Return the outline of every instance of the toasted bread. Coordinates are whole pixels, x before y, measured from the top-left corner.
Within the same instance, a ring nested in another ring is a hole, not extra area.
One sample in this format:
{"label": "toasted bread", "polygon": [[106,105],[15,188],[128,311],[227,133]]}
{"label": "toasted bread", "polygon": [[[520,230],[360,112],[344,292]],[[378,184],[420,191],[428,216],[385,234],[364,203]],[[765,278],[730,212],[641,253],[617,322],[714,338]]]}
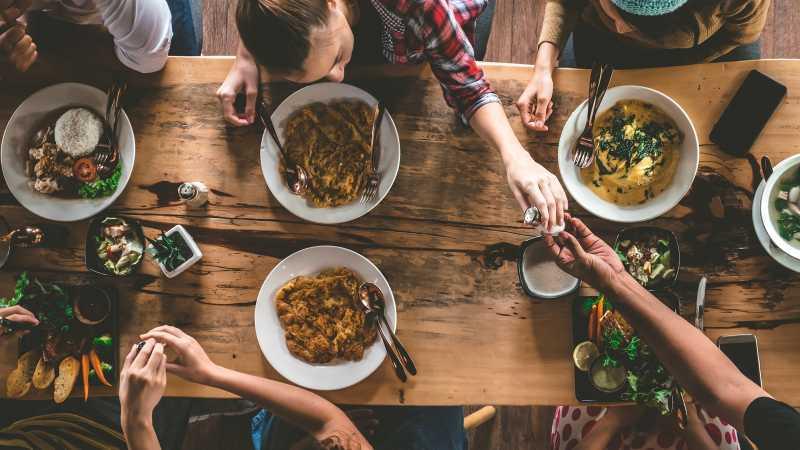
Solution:
{"label": "toasted bread", "polygon": [[22,354],[17,361],[17,367],[9,374],[6,385],[7,391],[7,396],[11,398],[20,398],[26,395],[29,391],[31,387],[33,374],[38,361],[41,357],[41,353],[33,350]]}
{"label": "toasted bread", "polygon": [[41,390],[48,388],[53,382],[55,378],[55,369],[53,365],[45,361],[43,357],[38,360],[32,379],[32,383],[35,388]]}
{"label": "toasted bread", "polygon": [[74,387],[80,371],[80,363],[74,356],[67,356],[59,363],[58,372],[54,382],[54,401],[57,403],[63,403],[70,395]]}

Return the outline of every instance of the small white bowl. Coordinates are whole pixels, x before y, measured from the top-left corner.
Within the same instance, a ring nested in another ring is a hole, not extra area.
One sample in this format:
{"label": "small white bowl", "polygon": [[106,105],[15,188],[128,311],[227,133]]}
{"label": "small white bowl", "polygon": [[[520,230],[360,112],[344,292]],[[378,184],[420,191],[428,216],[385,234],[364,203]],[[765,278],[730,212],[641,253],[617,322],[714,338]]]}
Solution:
{"label": "small white bowl", "polygon": [[166,277],[171,279],[177,276],[187,270],[191,266],[198,262],[203,257],[201,250],[187,230],[181,225],[176,225],[165,233],[166,236],[171,236],[174,234],[180,234],[194,255],[188,259],[178,267],[171,271],[167,269],[163,263],[158,262],[159,266]]}
{"label": "small white bowl", "polygon": [[683,135],[683,141],[679,149],[680,153],[678,166],[671,183],[662,193],[640,205],[622,206],[602,199],[581,181],[580,170],[572,161],[572,150],[586,123],[586,100],[570,115],[561,133],[558,151],[559,170],[564,184],[572,197],[585,209],[596,216],[610,221],[628,223],[643,222],[660,216],[675,207],[690,189],[694,180],[699,164],[699,143],[694,126],[688,115],[673,99],[658,91],[642,86],[625,85],[612,88],[607,91],[600,106],[598,115],[622,100],[639,100],[655,105],[673,120]]}
{"label": "small white bowl", "polygon": [[779,192],[779,184],[784,180],[795,175],[800,168],[800,153],[784,160],[775,166],[772,174],[767,181],[763,191],[760,208],[761,216],[765,228],[771,241],[781,250],[796,259],[800,259],[800,244],[792,244],[781,237],[777,225],[777,219],[780,212],[773,206]]}

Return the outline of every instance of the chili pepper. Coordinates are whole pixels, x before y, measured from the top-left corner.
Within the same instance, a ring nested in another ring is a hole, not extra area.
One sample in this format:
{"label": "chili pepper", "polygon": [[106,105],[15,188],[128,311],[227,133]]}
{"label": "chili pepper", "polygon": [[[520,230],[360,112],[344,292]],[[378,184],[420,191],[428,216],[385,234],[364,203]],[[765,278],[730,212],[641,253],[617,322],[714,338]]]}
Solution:
{"label": "chili pepper", "polygon": [[597,305],[593,305],[589,316],[588,327],[588,338],[591,342],[595,340],[596,321]]}
{"label": "chili pepper", "polygon": [[110,387],[112,386],[105,377],[101,362],[99,357],[95,349],[92,349],[89,354],[89,359],[97,377],[100,382],[104,385]]}
{"label": "chili pepper", "polygon": [[89,389],[89,356],[85,353],[81,355],[81,363],[82,377],[84,392],[84,401],[88,401]]}

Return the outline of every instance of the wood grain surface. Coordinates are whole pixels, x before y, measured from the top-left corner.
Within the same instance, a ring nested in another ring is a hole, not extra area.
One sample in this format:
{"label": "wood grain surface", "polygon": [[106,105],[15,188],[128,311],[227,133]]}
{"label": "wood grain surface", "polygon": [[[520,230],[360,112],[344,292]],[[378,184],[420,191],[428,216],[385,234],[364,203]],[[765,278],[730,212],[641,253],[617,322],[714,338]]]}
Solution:
{"label": "wood grain surface", "polygon": [[[569,302],[531,299],[522,292],[516,275],[517,246],[533,233],[519,224],[520,211],[508,191],[501,160],[471,131],[460,126],[442,99],[439,86],[426,69],[382,67],[354,71],[349,80],[387,102],[401,137],[402,159],[399,176],[388,198],[368,216],[347,224],[328,226],[305,223],[285,211],[266,189],[259,165],[260,128],[231,129],[224,125],[214,93],[230,67],[231,58],[171,58],[163,73],[133,78],[124,104],[136,134],[137,158],[133,178],[111,211],[141,220],[150,236],[175,224],[184,224],[201,246],[205,259],[178,278],[168,281],[149,260],[138,274],[116,282],[121,294],[121,350],[126,352],[142,332],[163,323],[173,323],[197,338],[216,362],[234,369],[279,379],[262,355],[255,338],[253,305],[264,278],[280,259],[299,249],[318,244],[338,244],[364,254],[380,267],[393,287],[398,302],[399,336],[416,360],[420,374],[400,384],[386,361],[372,376],[352,388],[322,394],[339,403],[408,404],[575,404],[572,374]],[[658,89],[678,100],[692,118],[702,143],[700,169],[694,188],[678,207],[652,223],[675,231],[681,243],[683,265],[676,291],[689,311],[700,275],[709,276],[705,323],[709,336],[747,332],[758,334],[766,389],[782,400],[800,406],[800,355],[795,348],[800,335],[800,278],[772,262],[755,239],[750,218],[753,172],[747,160],[728,157],[707,141],[710,128],[748,71],[756,67],[789,86],[789,95],[753,148],[754,155],[769,155],[774,163],[800,151],[800,60],[717,64],[616,72],[612,85],[639,84]],[[547,134],[526,133],[512,104],[531,74],[531,66],[484,64],[485,71],[501,97],[517,134],[536,159],[554,171],[558,135],[568,115],[584,97],[588,78],[587,71],[563,69],[556,74],[556,110]],[[83,265],[85,222],[70,224],[67,244],[54,248],[17,251],[0,274],[0,293],[11,293],[14,275],[26,269],[45,279],[69,282],[93,280]],[[106,88],[109,79],[84,68],[29,75],[0,91],[0,123],[3,127],[18,104],[39,87],[63,80],[81,80]],[[213,190],[209,206],[201,210],[188,210],[174,198],[178,182],[201,180]],[[4,187],[0,193],[0,213],[12,226],[42,222],[20,207]],[[167,396],[225,396],[223,392],[170,377]],[[594,218],[573,203],[570,210],[605,237],[611,238],[621,226]],[[0,387],[15,360],[16,343],[0,344]],[[276,102],[297,87],[281,85],[270,89]]]}

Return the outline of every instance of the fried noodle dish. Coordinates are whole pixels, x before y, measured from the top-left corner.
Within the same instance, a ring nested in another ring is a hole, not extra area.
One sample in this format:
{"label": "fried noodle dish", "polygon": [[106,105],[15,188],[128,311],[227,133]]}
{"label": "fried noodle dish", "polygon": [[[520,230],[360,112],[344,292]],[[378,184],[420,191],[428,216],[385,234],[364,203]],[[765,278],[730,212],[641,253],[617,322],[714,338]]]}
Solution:
{"label": "fried noodle dish", "polygon": [[326,363],[338,359],[356,361],[362,359],[365,348],[372,344],[376,338],[376,327],[365,327],[366,317],[365,313],[354,305],[354,299],[361,281],[353,272],[345,268],[332,268],[324,270],[315,276],[302,276],[292,279],[279,290],[276,296],[276,306],[280,322],[285,332],[285,338],[289,351],[298,358],[311,363]]}
{"label": "fried noodle dish", "polygon": [[285,147],[292,160],[304,168],[311,177],[306,197],[314,206],[322,208],[339,206],[347,204],[358,198],[368,172],[368,165],[371,159],[370,138],[373,121],[375,120],[375,109],[361,101],[341,100],[325,104],[317,102],[303,107],[290,116],[285,127]]}

